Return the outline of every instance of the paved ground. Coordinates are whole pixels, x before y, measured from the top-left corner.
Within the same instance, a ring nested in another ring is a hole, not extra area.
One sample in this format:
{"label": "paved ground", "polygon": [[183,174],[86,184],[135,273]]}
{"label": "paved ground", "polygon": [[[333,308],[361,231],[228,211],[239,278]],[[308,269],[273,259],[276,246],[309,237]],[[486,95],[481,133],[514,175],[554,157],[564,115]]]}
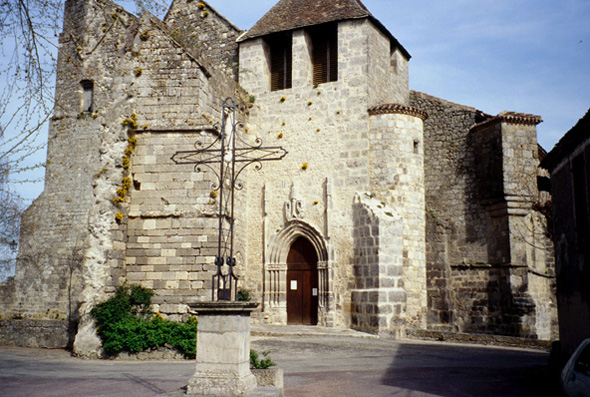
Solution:
{"label": "paved ground", "polygon": [[[278,337],[271,333],[255,333],[251,347],[258,351],[269,350],[273,359],[285,370],[285,392],[287,396],[497,396],[556,396],[558,391],[547,370],[548,354],[539,351],[415,341],[393,341],[339,334],[327,336],[313,332],[307,333],[302,329]],[[0,347],[0,396],[151,396],[169,393],[177,394],[194,372],[194,362],[154,361],[149,362],[88,360],[73,358],[66,351]]]}
{"label": "paved ground", "polygon": [[274,337],[252,342],[253,348],[270,350],[272,358],[285,369],[285,390],[287,396],[446,396],[450,397],[471,396],[557,396],[558,392],[547,369],[548,353],[535,351],[465,345],[452,345],[434,342],[408,341],[398,342],[366,339],[306,338],[304,343],[294,338],[285,339]]}

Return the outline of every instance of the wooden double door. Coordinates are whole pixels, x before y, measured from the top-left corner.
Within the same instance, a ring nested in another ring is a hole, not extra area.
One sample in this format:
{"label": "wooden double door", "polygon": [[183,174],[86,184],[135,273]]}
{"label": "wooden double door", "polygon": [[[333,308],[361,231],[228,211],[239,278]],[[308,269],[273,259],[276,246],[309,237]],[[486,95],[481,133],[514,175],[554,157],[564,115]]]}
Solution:
{"label": "wooden double door", "polygon": [[318,321],[318,301],[319,290],[318,285],[317,254],[312,244],[305,237],[299,237],[292,245],[287,257],[287,318],[288,324],[299,324],[316,325]]}

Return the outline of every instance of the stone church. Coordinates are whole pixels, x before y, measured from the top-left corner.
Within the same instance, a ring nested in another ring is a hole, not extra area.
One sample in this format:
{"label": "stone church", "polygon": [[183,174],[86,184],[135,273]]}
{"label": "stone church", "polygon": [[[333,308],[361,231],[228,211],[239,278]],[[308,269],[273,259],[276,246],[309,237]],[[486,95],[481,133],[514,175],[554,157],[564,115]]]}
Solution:
{"label": "stone church", "polygon": [[410,53],[359,0],[281,0],[248,31],[240,30],[203,0],[174,0],[163,21],[147,13],[138,18],[107,0],[67,0],[59,48],[55,114],[50,123],[45,190],[23,215],[19,257],[14,279],[0,286],[0,342],[19,345],[57,347],[71,345],[78,354],[93,354],[99,346],[88,311],[122,284],[140,284],[155,291],[154,310],[172,319],[188,317],[187,304],[210,299],[217,247],[218,214],[214,172],[171,161],[173,154],[213,142],[220,134],[221,106],[228,97],[235,100],[240,138],[252,145],[281,146],[289,153],[282,159],[243,170],[235,205],[235,255],[240,289],[247,289],[260,305],[253,322],[347,327],[376,334],[403,337],[407,333],[427,330],[508,335],[549,340],[557,335],[553,251],[547,229],[547,193],[538,191],[539,161],[544,152],[535,139],[540,116],[509,112],[493,115],[409,89]]}

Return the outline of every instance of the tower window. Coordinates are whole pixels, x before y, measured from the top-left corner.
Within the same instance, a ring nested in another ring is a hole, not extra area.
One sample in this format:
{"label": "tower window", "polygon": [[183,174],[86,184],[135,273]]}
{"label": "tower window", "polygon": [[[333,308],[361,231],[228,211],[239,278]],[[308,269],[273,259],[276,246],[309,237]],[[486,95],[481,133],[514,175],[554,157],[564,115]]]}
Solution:
{"label": "tower window", "polygon": [[273,36],[267,41],[270,48],[270,62],[271,84],[271,91],[287,89],[292,87],[292,37],[290,33]]}
{"label": "tower window", "polygon": [[80,82],[82,89],[81,113],[82,112],[92,113],[94,106],[93,99],[94,83],[90,80],[84,80]]}
{"label": "tower window", "polygon": [[329,24],[310,29],[309,34],[311,39],[312,47],[313,77],[313,84],[319,84],[338,80],[338,48],[337,44],[338,40],[337,29],[337,24]]}

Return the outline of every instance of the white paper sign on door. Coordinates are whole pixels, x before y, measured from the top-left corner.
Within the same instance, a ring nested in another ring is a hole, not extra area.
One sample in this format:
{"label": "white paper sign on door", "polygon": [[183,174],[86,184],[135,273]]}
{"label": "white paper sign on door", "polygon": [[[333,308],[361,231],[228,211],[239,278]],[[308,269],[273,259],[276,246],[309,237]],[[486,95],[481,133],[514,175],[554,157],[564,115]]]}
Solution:
{"label": "white paper sign on door", "polygon": [[317,288],[313,288],[312,291],[312,295],[314,296],[318,296],[318,290]]}
{"label": "white paper sign on door", "polygon": [[297,280],[291,280],[290,283],[290,289],[293,290],[297,290]]}

